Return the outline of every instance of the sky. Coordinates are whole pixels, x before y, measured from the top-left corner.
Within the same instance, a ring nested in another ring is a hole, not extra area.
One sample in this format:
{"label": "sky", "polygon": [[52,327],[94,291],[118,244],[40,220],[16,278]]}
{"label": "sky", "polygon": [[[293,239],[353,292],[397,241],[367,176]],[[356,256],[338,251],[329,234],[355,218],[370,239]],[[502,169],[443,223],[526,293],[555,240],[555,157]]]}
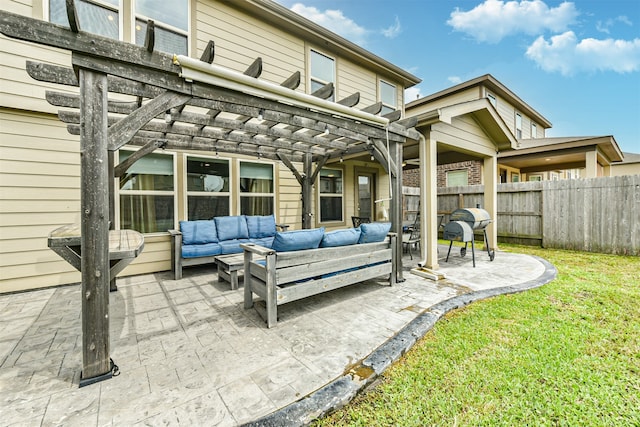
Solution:
{"label": "sky", "polygon": [[353,42],[422,79],[421,83],[405,92],[406,102],[422,97],[486,74],[492,75],[553,124],[547,131],[547,137],[613,135],[622,152],[640,153],[640,0],[581,0],[569,1],[533,0],[529,1],[467,0],[276,0],[282,5]]}

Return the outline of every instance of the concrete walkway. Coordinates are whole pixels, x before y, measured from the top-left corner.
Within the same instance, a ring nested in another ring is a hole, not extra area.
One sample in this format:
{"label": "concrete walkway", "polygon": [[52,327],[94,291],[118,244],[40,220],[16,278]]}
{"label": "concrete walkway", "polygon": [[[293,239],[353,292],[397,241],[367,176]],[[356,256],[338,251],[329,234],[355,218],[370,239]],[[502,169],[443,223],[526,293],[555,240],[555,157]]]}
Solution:
{"label": "concrete walkway", "polygon": [[[441,270],[449,277],[437,283],[404,271],[405,281],[393,287],[384,286],[385,281],[370,281],[281,306],[277,328],[267,329],[255,311],[242,309],[243,289],[232,291],[227,283],[219,283],[214,268],[198,267],[186,269],[183,280],[174,281],[168,272],[118,279],[119,291],[110,295],[111,331],[111,356],[120,369],[120,375],[79,389],[78,385],[82,363],[80,285],[0,296],[0,424],[27,426],[95,426],[172,425],[177,426],[300,425],[346,402],[400,356],[447,311],[485,297],[524,290],[545,284],[555,277],[555,268],[543,260],[523,255],[498,252],[492,263],[485,252],[476,251],[476,269],[472,268],[470,252],[463,259],[455,248],[448,263],[441,260]],[[406,267],[418,261],[406,258]],[[446,255],[444,246],[439,253]]]}

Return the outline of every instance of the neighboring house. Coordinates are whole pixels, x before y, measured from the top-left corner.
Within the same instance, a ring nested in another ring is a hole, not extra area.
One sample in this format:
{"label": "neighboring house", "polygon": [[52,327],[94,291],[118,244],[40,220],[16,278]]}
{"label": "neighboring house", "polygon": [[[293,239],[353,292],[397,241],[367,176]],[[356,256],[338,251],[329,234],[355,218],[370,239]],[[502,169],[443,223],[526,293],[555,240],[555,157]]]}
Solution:
{"label": "neighboring house", "polygon": [[[406,105],[406,112],[409,117],[415,109],[434,109],[456,105],[478,99],[487,99],[517,142],[515,148],[498,152],[498,182],[515,182],[533,180],[545,180],[607,176],[612,175],[612,166],[617,162],[622,161],[622,154],[613,136],[547,138],[546,134],[552,123],[544,117],[491,75],[487,74],[417,100],[410,102]],[[438,179],[438,187],[483,184],[482,162],[472,156],[450,151],[443,148],[438,152]],[[409,158],[405,178],[406,183],[416,182],[415,163]]]}
{"label": "neighboring house", "polygon": [[[269,0],[228,1],[188,0],[135,2],[131,0],[86,0],[77,3],[81,30],[143,45],[148,18],[155,21],[157,50],[200,58],[209,40],[215,41],[215,64],[243,73],[257,57],[261,57],[264,69],[260,79],[280,84],[298,70],[301,76],[298,91],[310,94],[332,82],[335,89],[330,99],[337,101],[359,92],[358,110],[375,105],[381,114],[404,109],[404,89],[420,82],[417,77]],[[0,293],[79,282],[81,276],[46,246],[48,233],[59,226],[80,221],[80,165],[79,138],[68,133],[65,125],[57,118],[58,109],[45,101],[45,90],[61,91],[59,86],[33,80],[24,69],[26,61],[35,60],[67,67],[71,64],[69,53],[59,50],[1,37],[0,49],[5,59],[0,66],[0,191],[2,202],[0,214]],[[275,214],[279,222],[291,224],[292,229],[301,228],[302,210],[299,185],[291,171],[281,162],[236,154],[173,150],[158,150],[136,162],[116,185],[115,227],[137,229],[145,234],[145,250],[123,274],[137,274],[161,271],[170,269],[170,243],[167,230],[177,227],[180,220],[239,214]],[[381,218],[386,211],[374,201],[388,196],[389,179],[383,167],[367,155],[346,155],[323,167],[315,187],[313,226],[338,228],[350,225],[352,214]],[[3,10],[67,26],[65,2],[60,0],[3,1]],[[120,161],[131,155],[133,148],[122,148],[118,156]]]}
{"label": "neighboring house", "polygon": [[623,160],[620,162],[616,162],[611,165],[611,176],[634,175],[640,175],[640,153],[635,153],[623,152]]}

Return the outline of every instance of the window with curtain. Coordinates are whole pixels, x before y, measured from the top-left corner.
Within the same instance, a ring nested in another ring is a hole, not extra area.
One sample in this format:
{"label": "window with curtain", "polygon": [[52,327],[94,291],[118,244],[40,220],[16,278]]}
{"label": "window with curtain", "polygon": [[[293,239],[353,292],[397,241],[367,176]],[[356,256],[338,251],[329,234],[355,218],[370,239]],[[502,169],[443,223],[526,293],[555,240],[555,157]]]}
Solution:
{"label": "window with curtain", "polygon": [[[144,233],[150,233],[165,232],[170,229],[174,228],[175,209],[174,196],[174,158],[173,154],[152,153],[146,155],[134,163],[120,179],[119,186],[120,215],[119,222],[121,229],[131,229]],[[120,162],[129,157],[134,151],[120,150],[119,154]]]}
{"label": "window with curtain", "polygon": [[247,162],[241,160],[239,173],[240,177],[239,183],[240,191],[240,214],[249,215],[269,215],[274,214],[275,196],[274,190],[275,186],[274,181],[274,169],[272,164]]}
{"label": "window with curtain", "polygon": [[397,99],[396,90],[396,86],[386,82],[380,79],[380,100],[383,104],[382,109],[380,114],[383,115],[387,114],[396,110]]}
{"label": "window with curtain", "polygon": [[324,222],[343,221],[343,171],[339,169],[327,169],[323,168],[319,174],[319,193],[320,222]]}
{"label": "window with curtain", "polygon": [[[336,83],[335,78],[335,60],[325,55],[314,50],[310,50],[310,93],[312,93],[329,83]],[[328,100],[335,101],[335,91],[334,93]]]}
{"label": "window with curtain", "polygon": [[[154,21],[155,27],[155,43],[154,48],[159,51],[177,54],[188,54],[189,8],[189,0],[132,0],[123,3],[127,9],[123,16],[133,16],[136,23],[124,22],[125,27],[135,24],[134,39],[124,41],[143,45],[146,37],[147,21],[150,19]],[[120,39],[120,12],[124,12],[119,0],[75,0],[76,9],[79,17],[81,30],[118,40]],[[49,0],[49,21],[57,24],[68,26],[65,0]]]}
{"label": "window with curtain", "polygon": [[230,201],[229,160],[215,158],[188,156],[186,161],[187,200],[187,218],[190,220],[210,219],[216,216],[223,216],[230,215]]}

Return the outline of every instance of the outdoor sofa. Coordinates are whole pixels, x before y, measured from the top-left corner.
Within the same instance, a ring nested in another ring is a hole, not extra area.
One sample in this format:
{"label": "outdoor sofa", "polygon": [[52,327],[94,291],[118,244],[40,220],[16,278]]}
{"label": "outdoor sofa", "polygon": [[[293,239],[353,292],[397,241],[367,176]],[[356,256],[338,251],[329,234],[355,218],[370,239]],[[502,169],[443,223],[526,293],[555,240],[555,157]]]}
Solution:
{"label": "outdoor sofa", "polygon": [[[389,274],[389,284],[394,286],[396,279],[396,233],[389,233],[391,223],[371,223],[348,229],[325,232],[323,228],[278,232],[270,246],[262,245],[258,243],[244,243],[240,245],[244,250],[244,309],[255,307],[270,328],[277,324],[277,306],[314,295]],[[254,302],[254,294],[263,300],[258,302]]]}
{"label": "outdoor sofa", "polygon": [[215,263],[215,257],[221,255],[239,253],[243,251],[240,245],[244,243],[253,243],[263,246],[270,247],[275,237],[278,228],[285,229],[286,225],[276,224],[274,215],[262,216],[252,216],[239,215],[215,217],[209,220],[202,220],[180,221],[180,230],[169,230],[171,237],[171,265],[175,280],[181,279],[183,267],[188,266]]}

